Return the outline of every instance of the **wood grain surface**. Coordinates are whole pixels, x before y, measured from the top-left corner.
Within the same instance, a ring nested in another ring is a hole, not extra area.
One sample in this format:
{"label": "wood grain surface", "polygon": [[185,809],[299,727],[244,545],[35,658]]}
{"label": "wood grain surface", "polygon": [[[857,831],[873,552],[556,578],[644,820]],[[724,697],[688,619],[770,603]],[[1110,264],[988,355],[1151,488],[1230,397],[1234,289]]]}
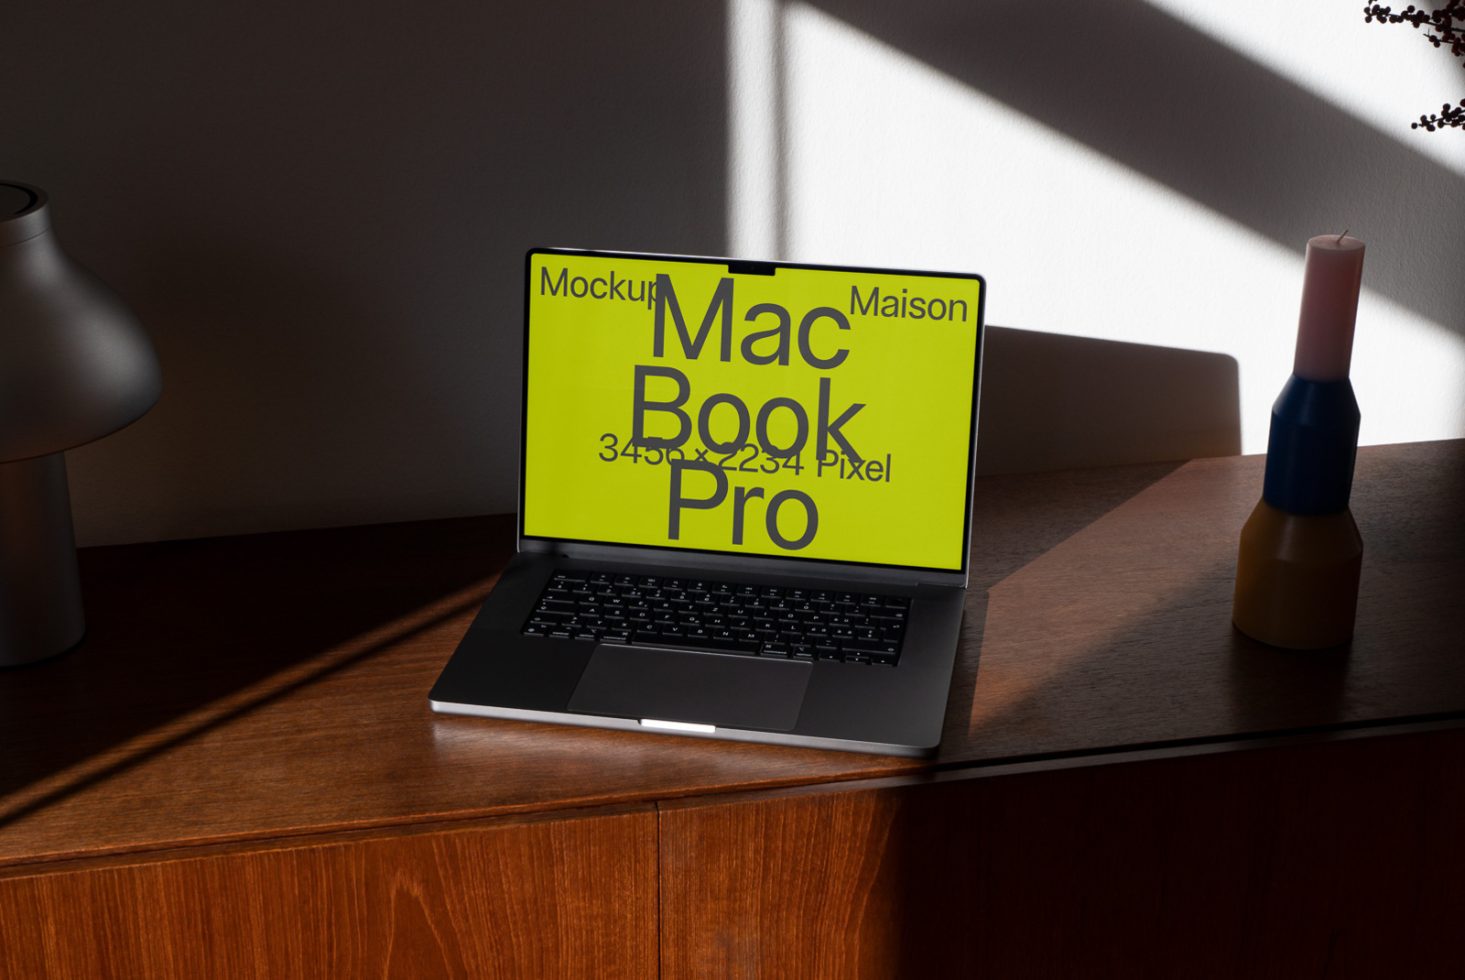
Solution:
{"label": "wood grain surface", "polygon": [[645,978],[657,971],[656,825],[653,811],[634,812],[574,819],[514,821],[436,832],[76,870],[0,880],[0,977],[292,978],[360,977]]}
{"label": "wood grain surface", "polygon": [[426,694],[512,550],[512,520],[485,518],[93,549],[81,554],[90,633],[79,649],[51,662],[0,672],[0,874],[28,874],[45,862],[184,846],[637,802],[1042,759],[1078,761],[1097,753],[1160,746],[1184,747],[1260,734],[1373,725],[1418,716],[1458,717],[1465,708],[1465,537],[1459,502],[1465,494],[1465,442],[1447,442],[1361,449],[1352,505],[1366,545],[1357,637],[1349,649],[1305,656],[1264,649],[1233,632],[1228,615],[1237,532],[1260,492],[1262,459],[1251,457],[978,480],[971,591],[940,756],[922,761],[433,715]]}
{"label": "wood grain surface", "polygon": [[1261,493],[1263,457],[1197,459],[1146,485],[1091,520],[1056,519],[1089,493],[1086,484],[1112,474],[1101,470],[1009,479],[980,513],[961,664],[955,675],[942,750],[943,758],[972,761],[1039,753],[1089,752],[1099,748],[1339,727],[1406,716],[1459,715],[1465,706],[1465,443],[1457,441],[1365,448],[1359,452],[1352,507],[1364,541],[1364,563],[1355,638],[1346,648],[1307,653],[1270,649],[1233,630],[1230,617],[1239,531]]}
{"label": "wood grain surface", "polygon": [[777,977],[886,980],[893,977],[1110,978],[1277,978],[1450,978],[1460,976],[1459,921],[1465,913],[1465,839],[1457,832],[1465,803],[1465,733],[1457,731],[978,779],[966,778],[880,789],[789,790],[746,801],[692,801],[661,806],[661,975],[664,979]]}

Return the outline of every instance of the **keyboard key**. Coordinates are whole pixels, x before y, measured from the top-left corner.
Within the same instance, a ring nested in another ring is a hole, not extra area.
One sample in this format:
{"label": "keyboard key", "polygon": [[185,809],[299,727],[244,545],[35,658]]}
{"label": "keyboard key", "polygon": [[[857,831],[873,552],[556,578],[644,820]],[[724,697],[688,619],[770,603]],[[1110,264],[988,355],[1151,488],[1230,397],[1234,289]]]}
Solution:
{"label": "keyboard key", "polygon": [[707,642],[717,649],[754,653],[758,651],[760,645],[755,642],[746,641],[734,638],[712,637]]}
{"label": "keyboard key", "polygon": [[852,639],[842,644],[844,648],[863,652],[889,654],[893,655],[899,653],[899,645],[888,641],[882,640]]}

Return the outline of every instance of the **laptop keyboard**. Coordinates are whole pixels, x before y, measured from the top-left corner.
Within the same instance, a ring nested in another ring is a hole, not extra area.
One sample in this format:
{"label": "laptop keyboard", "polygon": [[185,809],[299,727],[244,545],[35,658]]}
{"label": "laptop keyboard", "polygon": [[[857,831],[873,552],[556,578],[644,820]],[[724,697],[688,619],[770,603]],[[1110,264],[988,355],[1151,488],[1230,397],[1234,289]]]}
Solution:
{"label": "laptop keyboard", "polygon": [[619,643],[702,648],[718,652],[801,660],[827,660],[893,666],[897,662],[909,612],[908,597],[845,591],[773,586],[719,580],[560,570],[551,577],[523,629],[523,634]]}

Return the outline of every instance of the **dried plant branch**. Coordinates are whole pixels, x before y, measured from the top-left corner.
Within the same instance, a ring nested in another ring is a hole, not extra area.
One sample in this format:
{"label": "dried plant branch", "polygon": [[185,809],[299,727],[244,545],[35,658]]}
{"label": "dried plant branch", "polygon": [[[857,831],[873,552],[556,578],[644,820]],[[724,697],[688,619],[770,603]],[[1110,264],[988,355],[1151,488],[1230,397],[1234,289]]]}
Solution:
{"label": "dried plant branch", "polygon": [[[1411,4],[1397,13],[1388,4],[1370,3],[1363,8],[1366,23],[1394,24],[1407,23],[1424,32],[1424,36],[1435,48],[1448,47],[1454,57],[1465,59],[1465,0],[1451,0],[1443,5],[1429,10],[1418,8]],[[1445,102],[1437,114],[1421,114],[1418,122],[1411,123],[1411,128],[1422,128],[1431,132],[1443,128],[1465,128],[1465,98],[1456,107]]]}

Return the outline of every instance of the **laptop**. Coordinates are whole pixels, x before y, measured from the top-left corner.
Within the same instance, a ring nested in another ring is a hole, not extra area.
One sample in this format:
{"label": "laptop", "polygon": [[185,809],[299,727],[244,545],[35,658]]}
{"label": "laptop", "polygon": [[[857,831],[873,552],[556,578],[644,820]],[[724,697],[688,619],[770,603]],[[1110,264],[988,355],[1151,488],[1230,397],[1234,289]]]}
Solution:
{"label": "laptop", "polygon": [[898,755],[927,756],[939,745],[967,584],[985,284],[978,275],[546,248],[528,252],[517,552],[431,690],[430,705],[437,712]]}

